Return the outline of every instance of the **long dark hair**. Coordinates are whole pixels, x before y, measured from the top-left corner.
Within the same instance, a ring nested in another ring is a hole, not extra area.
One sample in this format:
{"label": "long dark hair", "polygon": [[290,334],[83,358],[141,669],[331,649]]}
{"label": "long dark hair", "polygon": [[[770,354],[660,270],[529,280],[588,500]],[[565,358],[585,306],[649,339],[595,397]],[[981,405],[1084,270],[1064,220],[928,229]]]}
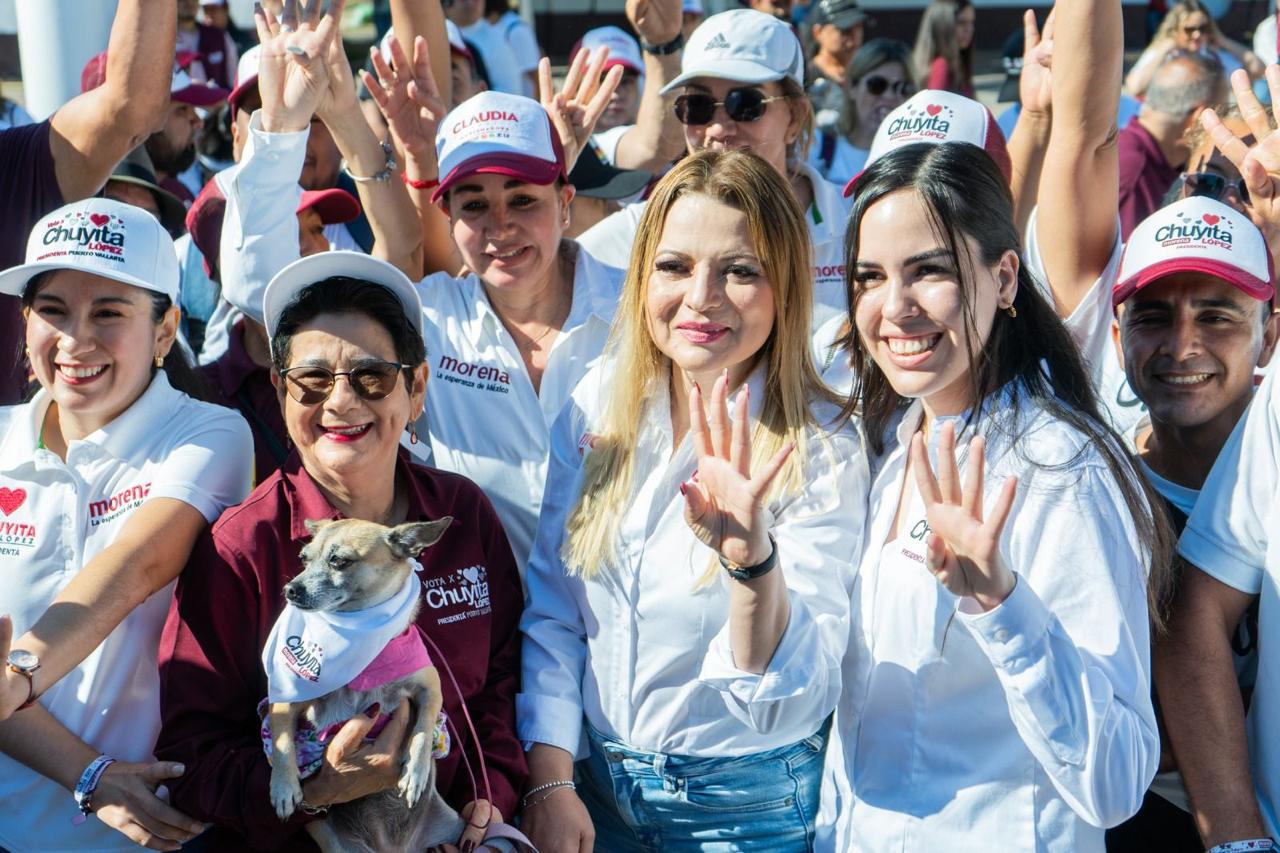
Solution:
{"label": "long dark hair", "polygon": [[[1008,184],[990,157],[977,146],[965,144],[919,144],[900,148],[877,161],[858,177],[845,240],[846,284],[852,322],[841,344],[850,354],[858,389],[845,407],[845,415],[861,414],[869,445],[877,454],[883,452],[888,428],[911,400],[899,395],[859,341],[852,319],[862,294],[855,277],[861,219],[874,204],[895,191],[914,190],[924,202],[934,230],[954,256],[968,340],[979,340],[968,269],[995,265],[1009,250],[1022,255]],[[1026,401],[1083,434],[1102,456],[1119,487],[1151,560],[1148,594],[1153,626],[1162,628],[1175,539],[1163,504],[1136,469],[1119,436],[1107,426],[1078,348],[1025,264],[1020,263],[1014,307],[1016,318],[997,310],[988,339],[969,354],[968,377],[977,395],[964,428],[969,429],[995,393],[1008,394],[1012,409]],[[1011,419],[996,419],[995,427],[1017,430]],[[970,257],[966,236],[978,245],[978,257]],[[1015,450],[1021,445],[1014,435]]]}
{"label": "long dark hair", "polygon": [[[163,369],[171,386],[197,400],[207,401],[211,399],[206,383],[187,352],[184,342],[176,339],[164,359],[161,368],[152,367],[152,377],[157,369]],[[22,293],[21,303],[24,310],[29,310],[42,286],[57,270],[49,270],[33,276],[28,282]],[[147,289],[152,304],[151,319],[154,324],[160,324],[173,304],[168,295]],[[27,395],[28,399],[34,395],[39,386],[33,386]]]}

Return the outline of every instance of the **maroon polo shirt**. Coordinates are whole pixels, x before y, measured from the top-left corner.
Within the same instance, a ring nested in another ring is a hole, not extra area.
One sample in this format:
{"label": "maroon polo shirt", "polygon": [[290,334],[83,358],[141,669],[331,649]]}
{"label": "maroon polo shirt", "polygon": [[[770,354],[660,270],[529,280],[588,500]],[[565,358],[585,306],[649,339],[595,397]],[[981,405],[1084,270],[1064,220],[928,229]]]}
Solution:
{"label": "maroon polo shirt", "polygon": [[249,424],[254,438],[255,484],[265,482],[287,460],[290,445],[277,392],[271,382],[269,368],[257,365],[250,357],[243,342],[243,319],[234,326],[229,337],[228,349],[218,360],[200,367],[212,401],[239,411]]}
{"label": "maroon polo shirt", "polygon": [[[47,121],[0,131],[0,271],[24,263],[27,239],[34,225],[45,215],[63,205],[63,198],[57,182],[55,164],[49,141],[51,123]],[[25,362],[22,356],[25,336],[19,298],[0,294],[0,406],[20,403],[27,378]]]}
{"label": "maroon polo shirt", "polygon": [[1118,135],[1119,183],[1119,211],[1122,239],[1127,240],[1134,227],[1159,208],[1164,197],[1181,172],[1181,165],[1169,165],[1156,140],[1135,117]]}
{"label": "maroon polo shirt", "polygon": [[[283,468],[257,487],[243,503],[228,510],[196,543],[189,563],[179,579],[161,641],[159,657],[162,728],[155,750],[158,759],[184,763],[185,775],[168,783],[175,808],[215,827],[207,834],[211,850],[314,850],[314,844],[301,828],[309,818],[299,811],[285,824],[276,815],[268,797],[270,770],[263,751],[256,708],[268,689],[260,652],[283,605],[282,586],[301,571],[299,552],[309,538],[303,521],[340,517],[293,455]],[[413,464],[401,449],[395,472],[409,487],[409,520],[455,519],[442,538],[420,556],[424,594],[416,623],[438,647],[457,680],[479,736],[490,776],[494,802],[504,816],[513,815],[527,776],[525,757],[515,732],[515,698],[519,688],[521,585],[506,536],[489,501],[475,484],[461,476]],[[437,787],[456,810],[477,797],[461,759],[463,748],[479,774],[474,742],[467,731],[457,692],[433,648],[432,657],[441,674],[445,711],[458,730],[448,757],[439,761]]]}

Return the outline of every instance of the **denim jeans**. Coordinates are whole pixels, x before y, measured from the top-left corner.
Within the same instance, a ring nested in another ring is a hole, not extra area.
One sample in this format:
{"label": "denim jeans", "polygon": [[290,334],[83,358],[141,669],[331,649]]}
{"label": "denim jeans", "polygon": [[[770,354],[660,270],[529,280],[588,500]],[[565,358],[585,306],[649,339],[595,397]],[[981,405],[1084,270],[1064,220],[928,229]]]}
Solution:
{"label": "denim jeans", "polygon": [[827,730],[826,724],[817,733],[794,744],[761,753],[731,758],[697,758],[639,751],[612,740],[588,725],[591,754],[576,765],[577,790],[591,815],[596,833],[595,849],[609,853],[660,851],[667,853],[726,853],[730,851],[767,851],[771,853],[812,850]]}

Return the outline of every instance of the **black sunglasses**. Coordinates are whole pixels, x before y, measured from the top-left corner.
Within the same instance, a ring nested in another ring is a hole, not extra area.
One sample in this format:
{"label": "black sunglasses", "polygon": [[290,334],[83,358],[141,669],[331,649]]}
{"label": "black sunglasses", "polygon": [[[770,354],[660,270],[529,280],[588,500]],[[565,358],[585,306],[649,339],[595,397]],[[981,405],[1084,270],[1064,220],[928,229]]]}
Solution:
{"label": "black sunglasses", "polygon": [[676,98],[674,106],[677,119],[684,125],[705,125],[710,123],[714,117],[716,108],[723,106],[730,119],[736,122],[752,122],[762,118],[769,102],[786,99],[786,95],[767,97],[757,88],[737,88],[729,91],[722,102],[717,101],[710,94],[700,93],[683,94]]}
{"label": "black sunglasses", "polygon": [[1229,181],[1224,177],[1215,173],[1202,171],[1182,174],[1183,189],[1182,197],[1204,197],[1217,201],[1221,201],[1231,192],[1235,192],[1242,203],[1249,203],[1249,195],[1244,179]]}
{"label": "black sunglasses", "polygon": [[388,362],[374,362],[346,371],[337,372],[321,366],[305,365],[286,369],[280,373],[290,397],[304,405],[315,405],[329,399],[339,376],[346,376],[355,394],[365,400],[377,400],[387,397],[396,387],[400,371],[409,371],[410,365]]}
{"label": "black sunglasses", "polygon": [[887,90],[898,96],[909,97],[915,93],[915,86],[908,80],[896,80],[892,81],[880,75],[871,75],[862,79],[868,93],[873,96],[881,96]]}

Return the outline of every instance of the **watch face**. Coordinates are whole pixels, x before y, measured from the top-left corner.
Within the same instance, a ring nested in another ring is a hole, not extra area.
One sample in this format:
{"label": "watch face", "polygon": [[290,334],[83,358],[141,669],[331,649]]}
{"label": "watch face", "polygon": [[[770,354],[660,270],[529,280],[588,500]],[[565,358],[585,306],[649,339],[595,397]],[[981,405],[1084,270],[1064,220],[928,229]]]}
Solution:
{"label": "watch face", "polygon": [[14,649],[10,651],[8,658],[8,663],[20,669],[32,669],[38,666],[39,662],[37,656],[28,651],[18,649]]}

